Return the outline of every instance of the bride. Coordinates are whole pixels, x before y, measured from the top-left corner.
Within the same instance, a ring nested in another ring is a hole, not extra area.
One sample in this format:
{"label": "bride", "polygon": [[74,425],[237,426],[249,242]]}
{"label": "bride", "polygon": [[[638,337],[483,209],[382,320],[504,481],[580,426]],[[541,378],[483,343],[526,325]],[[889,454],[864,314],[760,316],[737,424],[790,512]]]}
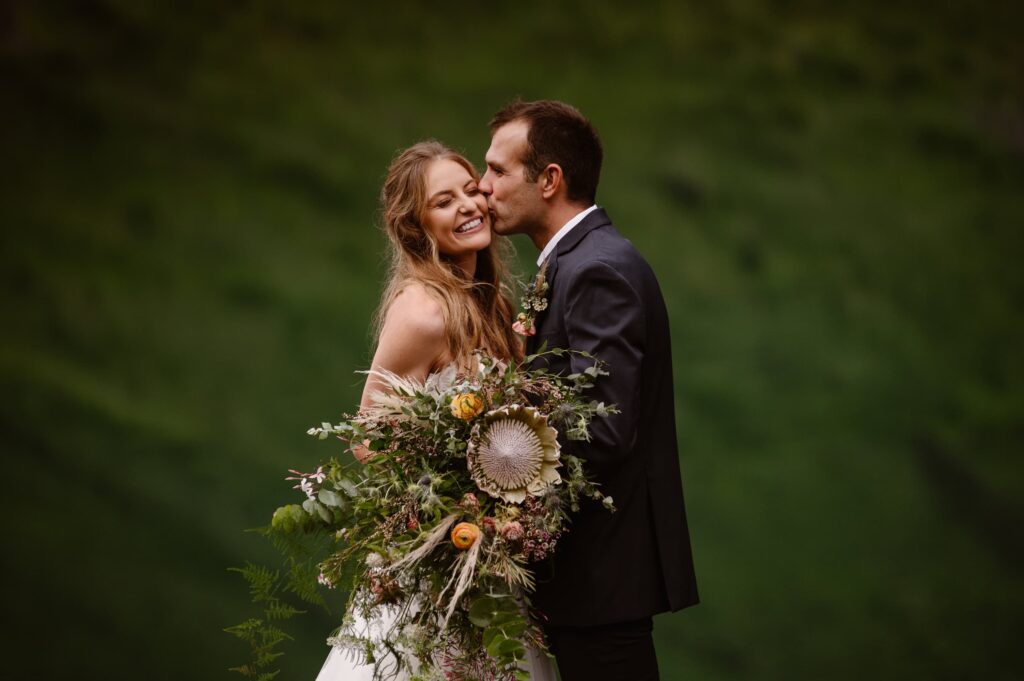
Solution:
{"label": "bride", "polygon": [[[391,164],[381,194],[383,226],[389,241],[391,265],[376,318],[376,347],[371,370],[385,370],[422,381],[432,372],[452,363],[467,370],[475,366],[474,350],[482,349],[492,356],[511,361],[522,359],[521,344],[512,329],[515,314],[502,284],[507,272],[502,255],[506,245],[503,238],[493,235],[486,200],[478,187],[479,174],[467,159],[436,141],[424,141],[404,150]],[[374,671],[373,664],[360,664],[339,648],[332,648],[316,681],[371,681]],[[543,654],[530,649],[527,662],[533,681],[555,681],[553,663]],[[372,372],[364,385],[361,407],[369,406],[373,395],[386,389]],[[355,622],[363,633],[379,635],[390,626],[386,618],[371,622]],[[362,461],[369,452],[357,447],[354,454]]]}

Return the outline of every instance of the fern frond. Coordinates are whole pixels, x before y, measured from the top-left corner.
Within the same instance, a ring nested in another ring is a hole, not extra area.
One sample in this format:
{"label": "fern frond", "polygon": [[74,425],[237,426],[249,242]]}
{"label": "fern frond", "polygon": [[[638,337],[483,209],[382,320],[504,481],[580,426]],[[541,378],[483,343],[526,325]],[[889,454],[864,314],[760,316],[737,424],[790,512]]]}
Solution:
{"label": "fern frond", "polygon": [[280,575],[279,571],[272,571],[268,568],[248,562],[244,568],[229,568],[229,571],[240,573],[248,584],[251,597],[254,603],[268,602],[274,599]]}
{"label": "fern frond", "polygon": [[299,614],[304,614],[306,611],[295,608],[288,604],[280,602],[269,604],[265,611],[265,616],[267,620],[286,620]]}
{"label": "fern frond", "polygon": [[252,618],[238,625],[225,628],[224,631],[233,635],[249,643],[255,643],[258,637],[258,634],[262,621],[258,619]]}

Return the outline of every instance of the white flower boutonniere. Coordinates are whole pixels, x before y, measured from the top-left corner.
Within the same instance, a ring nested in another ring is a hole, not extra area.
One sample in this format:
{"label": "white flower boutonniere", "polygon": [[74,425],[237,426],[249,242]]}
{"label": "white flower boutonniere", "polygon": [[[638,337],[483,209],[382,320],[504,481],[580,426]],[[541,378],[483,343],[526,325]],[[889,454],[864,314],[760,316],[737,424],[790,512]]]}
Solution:
{"label": "white flower boutonniere", "polygon": [[513,325],[513,329],[516,333],[528,337],[536,334],[535,320],[538,313],[546,309],[548,305],[547,294],[549,287],[546,277],[546,273],[548,265],[548,259],[541,266],[533,283],[529,285],[524,285],[524,293],[521,304],[522,309]]}

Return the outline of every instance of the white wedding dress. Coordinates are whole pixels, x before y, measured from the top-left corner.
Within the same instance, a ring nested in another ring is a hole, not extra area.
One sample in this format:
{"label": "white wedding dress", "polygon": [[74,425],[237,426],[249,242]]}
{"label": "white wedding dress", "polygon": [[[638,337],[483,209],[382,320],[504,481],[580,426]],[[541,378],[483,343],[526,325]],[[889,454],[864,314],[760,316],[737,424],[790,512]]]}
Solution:
{"label": "white wedding dress", "polygon": [[[339,647],[332,647],[315,681],[373,681],[374,664],[359,664],[359,660],[352,654]],[[542,652],[530,646],[527,650],[527,656],[524,667],[529,671],[531,681],[557,681],[553,660]],[[394,620],[393,616],[386,615],[368,623],[357,616],[354,626],[355,631],[361,636],[365,636],[375,640],[379,639],[393,626]],[[385,659],[381,668],[387,670],[394,662]],[[408,676],[404,673],[397,677],[395,681],[407,681]]]}

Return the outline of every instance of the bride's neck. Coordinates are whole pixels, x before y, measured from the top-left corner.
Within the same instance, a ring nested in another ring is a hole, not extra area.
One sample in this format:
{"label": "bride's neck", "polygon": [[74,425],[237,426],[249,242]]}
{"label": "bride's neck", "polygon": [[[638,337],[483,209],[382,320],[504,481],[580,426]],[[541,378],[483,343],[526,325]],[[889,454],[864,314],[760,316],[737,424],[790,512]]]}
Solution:
{"label": "bride's neck", "polygon": [[457,271],[461,272],[466,279],[473,280],[475,276],[477,265],[477,253],[473,252],[457,258],[453,258],[449,260],[456,267]]}

